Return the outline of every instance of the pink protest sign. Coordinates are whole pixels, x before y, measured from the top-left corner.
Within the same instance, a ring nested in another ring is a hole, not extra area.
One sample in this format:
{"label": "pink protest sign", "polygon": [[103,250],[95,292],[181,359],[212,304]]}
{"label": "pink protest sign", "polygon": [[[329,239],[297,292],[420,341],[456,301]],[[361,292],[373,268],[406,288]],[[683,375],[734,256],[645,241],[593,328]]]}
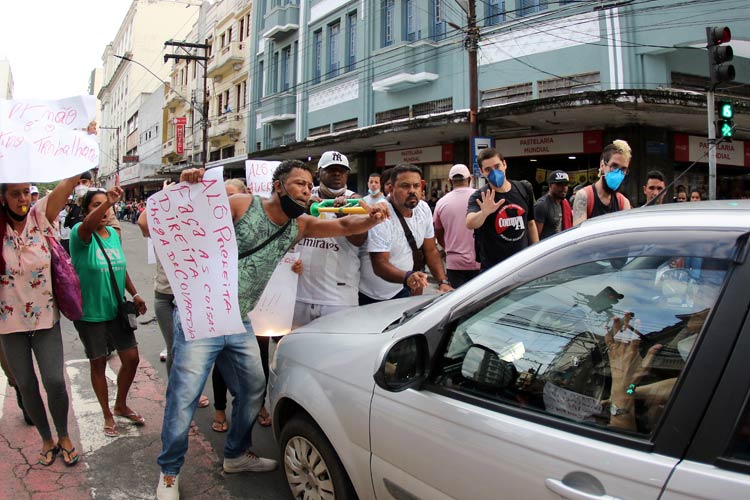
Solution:
{"label": "pink protest sign", "polygon": [[85,130],[90,122],[94,119],[96,102],[93,96],[86,95],[53,101],[0,100],[0,183],[35,182],[49,182],[69,177],[98,166],[99,158],[99,147],[94,137],[87,134]]}
{"label": "pink protest sign", "polygon": [[244,332],[238,299],[238,253],[231,213],[223,181],[223,167],[208,169],[201,183],[194,184],[182,183],[173,185],[151,196],[147,202],[147,217],[150,233],[157,256],[165,270],[180,313],[181,323],[187,341]]}

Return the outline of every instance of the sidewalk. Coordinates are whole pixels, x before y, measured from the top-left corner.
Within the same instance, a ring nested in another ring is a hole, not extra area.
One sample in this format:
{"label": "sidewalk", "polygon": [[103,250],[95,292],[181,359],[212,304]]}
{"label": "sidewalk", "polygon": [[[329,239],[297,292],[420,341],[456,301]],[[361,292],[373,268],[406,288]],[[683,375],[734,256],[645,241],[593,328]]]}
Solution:
{"label": "sidewalk", "polygon": [[[60,457],[48,468],[36,463],[42,443],[35,427],[26,425],[16,403],[14,391],[0,371],[0,498],[45,500],[110,499],[154,499],[160,470],[154,460],[161,448],[160,433],[163,415],[165,387],[155,370],[148,362],[142,359],[130,393],[129,404],[146,418],[146,426],[136,427],[117,417],[120,437],[110,438],[103,435],[101,411],[90,384],[87,359],[66,360],[66,376],[71,397],[69,432],[81,456],[80,462],[74,467],[66,467]],[[223,486],[221,464],[210,443],[195,426],[191,429],[189,449],[181,476],[181,499],[199,498],[225,499],[232,498]],[[114,395],[115,374],[120,364],[116,356],[110,360],[107,374],[110,384],[110,396]]]}

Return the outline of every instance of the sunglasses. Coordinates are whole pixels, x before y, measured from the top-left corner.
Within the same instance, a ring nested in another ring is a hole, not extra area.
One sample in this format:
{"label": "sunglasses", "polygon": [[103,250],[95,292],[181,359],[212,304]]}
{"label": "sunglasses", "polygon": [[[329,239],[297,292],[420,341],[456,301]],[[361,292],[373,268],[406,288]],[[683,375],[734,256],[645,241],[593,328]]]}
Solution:
{"label": "sunglasses", "polygon": [[96,187],[90,187],[89,189],[88,187],[88,192],[96,192],[107,193],[107,189],[106,188]]}

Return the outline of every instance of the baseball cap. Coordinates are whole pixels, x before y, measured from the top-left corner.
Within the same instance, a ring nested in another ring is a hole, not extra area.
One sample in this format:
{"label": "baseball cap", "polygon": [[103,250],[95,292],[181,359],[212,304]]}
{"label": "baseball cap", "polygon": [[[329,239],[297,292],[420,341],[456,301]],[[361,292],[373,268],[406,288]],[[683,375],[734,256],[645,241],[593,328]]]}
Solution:
{"label": "baseball cap", "polygon": [[37,186],[31,185],[30,188],[30,194],[39,194],[39,192]]}
{"label": "baseball cap", "polygon": [[564,171],[560,170],[556,170],[551,173],[548,177],[548,184],[559,183],[569,183],[569,175]]}
{"label": "baseball cap", "polygon": [[87,170],[88,171],[83,172],[80,177],[81,179],[85,179],[92,180],[92,176],[91,172]]}
{"label": "baseball cap", "polygon": [[449,174],[449,178],[453,179],[455,177],[468,178],[472,176],[467,166],[463,164],[456,164],[450,169]]}
{"label": "baseball cap", "polygon": [[347,158],[344,154],[334,151],[326,151],[321,157],[318,163],[318,169],[321,170],[326,168],[332,165],[337,165],[345,167],[349,172],[351,169]]}

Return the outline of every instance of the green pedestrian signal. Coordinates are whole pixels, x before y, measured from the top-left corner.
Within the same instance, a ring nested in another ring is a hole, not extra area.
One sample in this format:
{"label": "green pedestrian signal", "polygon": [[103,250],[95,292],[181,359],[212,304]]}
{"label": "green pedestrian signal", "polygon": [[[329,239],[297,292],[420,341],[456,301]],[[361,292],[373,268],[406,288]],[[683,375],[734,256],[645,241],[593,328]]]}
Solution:
{"label": "green pedestrian signal", "polygon": [[734,111],[732,102],[727,100],[717,101],[717,108],[718,118],[715,123],[718,137],[724,138],[726,140],[731,140],[734,130],[734,124],[733,120],[734,116]]}
{"label": "green pedestrian signal", "polygon": [[724,119],[731,120],[734,116],[733,107],[731,102],[719,102],[719,116]]}
{"label": "green pedestrian signal", "polygon": [[719,131],[721,137],[727,138],[731,138],[733,134],[733,128],[732,123],[728,121],[720,120],[719,123],[720,126]]}

